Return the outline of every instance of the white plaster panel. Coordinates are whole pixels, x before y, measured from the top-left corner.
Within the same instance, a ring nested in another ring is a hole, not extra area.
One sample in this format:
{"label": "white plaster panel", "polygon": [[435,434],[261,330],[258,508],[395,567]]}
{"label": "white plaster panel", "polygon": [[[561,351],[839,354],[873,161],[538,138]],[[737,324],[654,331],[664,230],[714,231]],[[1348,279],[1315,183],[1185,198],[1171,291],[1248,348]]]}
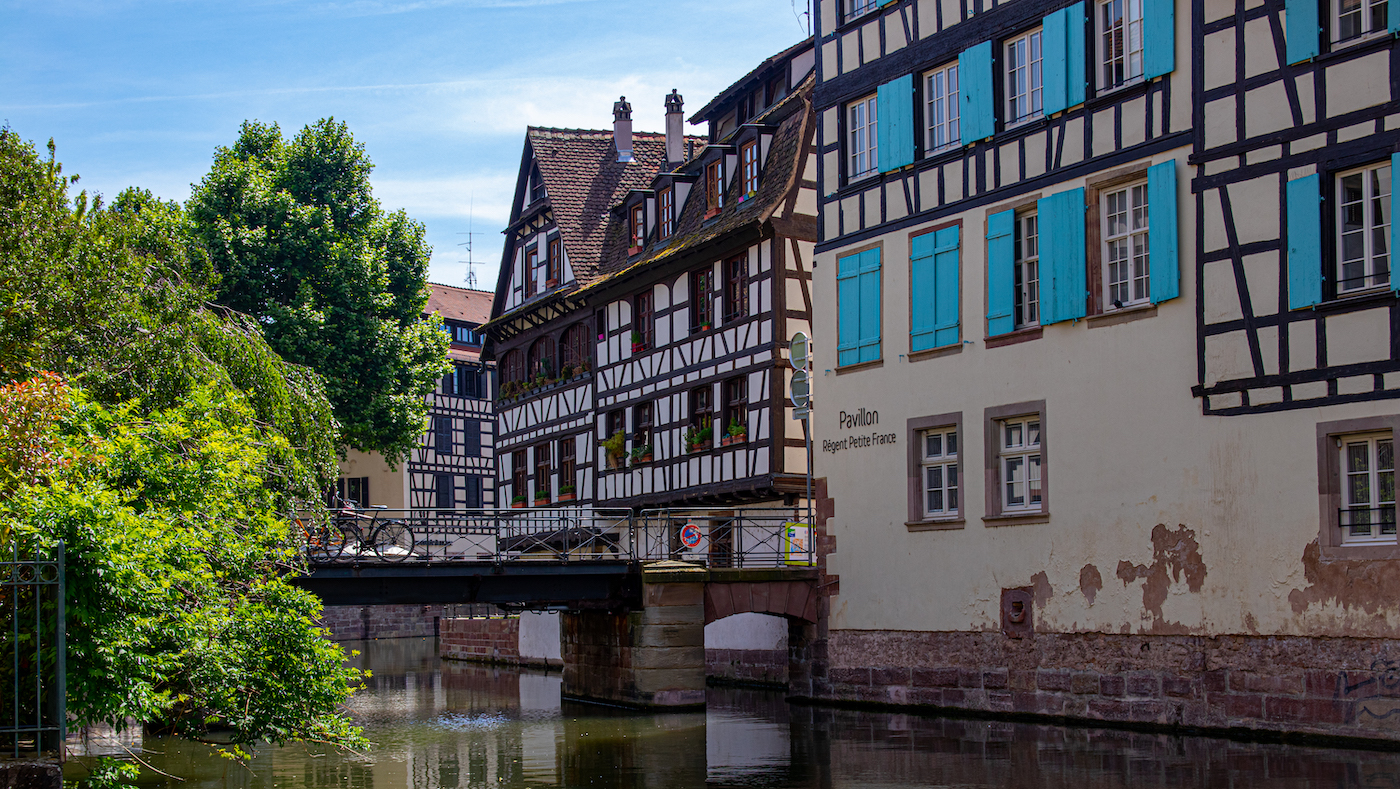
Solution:
{"label": "white plaster panel", "polygon": [[1234,14],[1235,10],[1233,3],[1227,2],[1220,0],[1213,0],[1210,2],[1206,2],[1204,11],[1205,17],[1205,22],[1210,22],[1230,16]]}
{"label": "white plaster panel", "polygon": [[1293,127],[1293,120],[1283,81],[1275,81],[1249,91],[1245,95],[1245,124],[1247,137],[1252,138]]}
{"label": "white plaster panel", "polygon": [[908,43],[904,26],[900,16],[896,14],[885,18],[885,37],[886,55],[904,48]]}
{"label": "white plaster panel", "polygon": [[1234,84],[1236,80],[1235,43],[1235,31],[1230,28],[1203,36],[1204,54],[1204,89],[1209,90],[1221,86]]}
{"label": "white plaster panel", "polygon": [[1239,244],[1246,244],[1257,241],[1275,240],[1280,237],[1279,228],[1280,212],[1277,207],[1279,203],[1279,190],[1277,176],[1269,175],[1247,181],[1234,183],[1227,187]]}
{"label": "white plaster panel", "polygon": [[943,29],[947,29],[961,21],[961,9],[959,0],[940,0],[941,6]]}
{"label": "white plaster panel", "polygon": [[841,52],[840,73],[848,73],[859,66],[858,31],[849,31],[841,36]]}
{"label": "white plaster panel", "polygon": [[1245,58],[1245,77],[1250,78],[1277,70],[1279,66],[1278,54],[1273,41],[1269,18],[1265,16],[1246,21],[1244,28]]}
{"label": "white plaster panel", "polygon": [[1275,160],[1282,156],[1282,145],[1271,145],[1261,148],[1257,148],[1246,152],[1246,164],[1252,164]]}
{"label": "white plaster panel", "polygon": [[1114,110],[1109,109],[1094,113],[1092,123],[1093,138],[1092,143],[1092,151],[1094,156],[1101,156],[1115,151],[1114,134]]}
{"label": "white plaster panel", "polygon": [[1328,117],[1332,117],[1384,103],[1391,100],[1389,59],[1390,53],[1388,49],[1362,57],[1337,63],[1326,68],[1325,98]]}
{"label": "white plaster panel", "polygon": [[1385,360],[1390,358],[1389,339],[1389,308],[1381,307],[1374,309],[1330,316],[1326,318],[1328,365],[1338,365]]}
{"label": "white plaster panel", "polygon": [[964,160],[959,159],[943,166],[942,171],[944,182],[944,195],[947,203],[952,203],[962,199],[964,195],[963,187],[964,183],[964,171],[965,165]]}
{"label": "white plaster panel", "polygon": [[842,230],[846,232],[852,232],[861,229],[859,205],[860,195],[853,195],[840,200]]}
{"label": "white plaster panel", "polygon": [[1146,114],[1146,97],[1141,96],[1122,104],[1122,128],[1121,133],[1122,147],[1126,148],[1140,144],[1146,140],[1147,123]]}
{"label": "white plaster panel", "polygon": [[910,209],[905,198],[903,183],[903,179],[885,184],[885,196],[887,213],[886,221],[894,221],[902,218],[910,213]]}
{"label": "white plaster panel", "polygon": [[1376,123],[1373,119],[1356,124],[1337,130],[1337,142],[1340,143],[1369,136],[1375,133]]}
{"label": "white plaster panel", "polygon": [[1372,375],[1363,375],[1342,378],[1338,379],[1338,394],[1342,395],[1366,393],[1374,390],[1374,379]]}
{"label": "white plaster panel", "polygon": [[1261,352],[1261,359],[1265,375],[1278,375],[1280,368],[1280,360],[1279,331],[1277,326],[1261,326],[1256,329]]}
{"label": "white plaster panel", "polygon": [[830,201],[825,204],[826,210],[821,211],[820,215],[822,219],[822,239],[827,240],[836,238],[839,234],[839,225],[838,220],[839,216],[840,204],[838,201]]}
{"label": "white plaster panel", "polygon": [[1071,119],[1063,125],[1063,147],[1059,164],[1064,168],[1080,161],[1083,157],[1083,117],[1079,116]]}
{"label": "white plaster panel", "polygon": [[1304,124],[1311,124],[1317,120],[1317,103],[1315,99],[1314,82],[1314,73],[1305,73],[1295,78],[1296,89],[1299,95],[1300,112]]}
{"label": "white plaster panel", "polygon": [[1046,148],[1048,136],[1046,132],[1042,132],[1025,137],[1026,153],[1025,171],[1024,177],[1028,179],[1042,175],[1045,171]]}
{"label": "white plaster panel", "polygon": [[1207,147],[1216,147],[1236,141],[1235,96],[1228,96],[1207,104],[1204,111],[1205,125],[1204,133]]}
{"label": "white plaster panel", "polygon": [[878,17],[860,28],[860,34],[863,47],[864,63],[869,63],[875,61],[881,56],[879,36],[880,23]]}
{"label": "white plaster panel", "polygon": [[1205,343],[1206,365],[1206,385],[1211,386],[1221,381],[1254,376],[1254,370],[1247,337],[1244,330],[1206,337]]}
{"label": "white plaster panel", "polygon": [[937,32],[937,7],[939,0],[917,0],[917,28],[914,35],[921,39]]}
{"label": "white plaster panel", "polygon": [[1204,217],[1203,222],[1204,250],[1210,252],[1226,248],[1228,244],[1218,190],[1209,190],[1203,196]]}
{"label": "white plaster panel", "polygon": [[1291,390],[1294,401],[1306,400],[1324,397],[1328,395],[1328,387],[1326,381],[1317,381],[1300,384],[1296,384],[1292,385]]}
{"label": "white plaster panel", "polygon": [[1204,319],[1207,324],[1226,322],[1242,318],[1242,310],[1231,263],[1227,261],[1212,261],[1204,264]]}
{"label": "white plaster panel", "polygon": [[922,210],[926,211],[938,206],[937,177],[938,169],[930,169],[917,174],[917,187],[919,191],[919,205]]}
{"label": "white plaster panel", "polygon": [[1273,315],[1278,312],[1280,295],[1280,256],[1276,251],[1244,256],[1242,263],[1249,289],[1252,310],[1255,316]]}
{"label": "white plaster panel", "polygon": [[868,227],[876,225],[883,221],[880,203],[881,190],[878,187],[869,189],[862,193],[862,197],[864,201],[865,217],[864,227]]}

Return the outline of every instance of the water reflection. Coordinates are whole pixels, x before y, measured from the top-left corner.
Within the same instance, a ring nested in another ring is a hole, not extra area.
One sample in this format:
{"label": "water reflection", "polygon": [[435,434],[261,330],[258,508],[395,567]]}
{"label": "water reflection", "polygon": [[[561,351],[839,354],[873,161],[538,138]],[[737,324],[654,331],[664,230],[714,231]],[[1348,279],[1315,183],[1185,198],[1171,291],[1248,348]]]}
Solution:
{"label": "water reflection", "polygon": [[711,688],[705,713],[650,715],[561,701],[559,674],[505,670],[437,660],[433,641],[404,639],[351,644],[363,652],[355,662],[374,671],[366,692],[355,698],[351,710],[376,745],[364,755],[301,748],[261,748],[249,768],[218,759],[202,746],[170,738],[146,741],[151,766],[186,780],[181,782],[145,772],[144,785],[221,789],[276,787],[323,789],[470,789],[481,787],[1075,787],[1302,787],[1325,786],[1400,787],[1400,754],[1281,746],[1105,730],[961,720],[788,705],[777,692]]}

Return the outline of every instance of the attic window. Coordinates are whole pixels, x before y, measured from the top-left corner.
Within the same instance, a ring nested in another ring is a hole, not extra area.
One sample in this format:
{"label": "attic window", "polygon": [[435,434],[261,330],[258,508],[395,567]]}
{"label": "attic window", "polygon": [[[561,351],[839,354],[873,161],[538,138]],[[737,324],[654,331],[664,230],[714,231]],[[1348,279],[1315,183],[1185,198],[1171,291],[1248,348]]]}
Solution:
{"label": "attic window", "polygon": [[664,239],[670,237],[674,230],[674,188],[667,188],[659,192],[658,197],[659,221],[659,238]]}
{"label": "attic window", "polygon": [[547,251],[546,276],[547,287],[554,287],[560,282],[562,267],[562,246],[559,238],[553,238],[548,241]]}
{"label": "attic window", "polygon": [[714,215],[723,207],[723,158],[714,161],[706,166],[706,193],[707,217]]}
{"label": "attic window", "polygon": [[530,179],[530,202],[533,203],[543,199],[547,196],[546,190],[542,179],[538,170],[533,170]]}
{"label": "attic window", "polygon": [[757,191],[759,179],[759,166],[758,145],[756,141],[745,143],[741,150],[741,171],[743,179],[743,192],[745,197],[750,196]]}
{"label": "attic window", "polygon": [[639,250],[645,244],[645,208],[644,204],[639,203],[631,208],[630,232],[631,242],[631,251]]}

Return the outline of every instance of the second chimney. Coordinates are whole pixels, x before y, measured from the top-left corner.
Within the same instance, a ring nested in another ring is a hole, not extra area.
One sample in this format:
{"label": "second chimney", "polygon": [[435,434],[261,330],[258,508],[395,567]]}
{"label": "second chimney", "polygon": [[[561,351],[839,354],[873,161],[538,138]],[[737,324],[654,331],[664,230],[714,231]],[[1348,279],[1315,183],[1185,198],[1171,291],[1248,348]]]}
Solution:
{"label": "second chimney", "polygon": [[666,157],[667,163],[671,165],[680,165],[684,160],[682,98],[674,88],[669,96],[665,96],[665,135]]}
{"label": "second chimney", "polygon": [[625,96],[621,96],[619,101],[614,104],[614,141],[618,156],[617,161],[625,163],[635,161],[633,154],[631,106],[626,100]]}

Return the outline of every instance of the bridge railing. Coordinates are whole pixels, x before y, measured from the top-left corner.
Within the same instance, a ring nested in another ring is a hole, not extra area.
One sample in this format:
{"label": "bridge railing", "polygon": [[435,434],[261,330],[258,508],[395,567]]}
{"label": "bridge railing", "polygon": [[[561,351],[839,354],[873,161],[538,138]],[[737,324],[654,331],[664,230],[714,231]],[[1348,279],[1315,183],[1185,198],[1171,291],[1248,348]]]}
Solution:
{"label": "bridge railing", "polygon": [[627,510],[599,510],[588,507],[536,509],[403,509],[345,507],[304,513],[297,518],[309,562],[314,565],[365,562],[503,562],[542,561],[565,562],[631,559],[631,512]]}
{"label": "bridge railing", "polygon": [[634,522],[634,551],[638,559],[645,561],[667,559],[699,563],[711,568],[769,568],[811,566],[815,563],[814,536],[802,508],[677,508],[644,510]]}

